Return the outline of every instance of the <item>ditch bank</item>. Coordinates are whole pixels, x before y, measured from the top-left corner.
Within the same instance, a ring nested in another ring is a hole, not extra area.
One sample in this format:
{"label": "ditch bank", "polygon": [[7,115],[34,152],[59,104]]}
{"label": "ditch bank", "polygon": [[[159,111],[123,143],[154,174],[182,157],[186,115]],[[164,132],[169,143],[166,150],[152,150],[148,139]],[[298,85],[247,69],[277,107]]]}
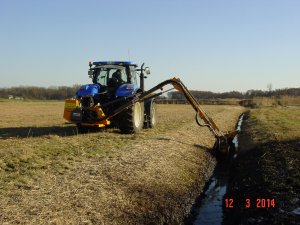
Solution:
{"label": "ditch bank", "polygon": [[[300,185],[299,181],[300,145],[300,139],[295,140],[283,141],[277,138],[274,138],[274,134],[280,130],[278,123],[274,117],[268,121],[270,117],[268,112],[266,117],[261,111],[259,115],[254,117],[251,112],[246,113],[242,130],[240,137],[239,153],[231,168],[228,188],[223,200],[223,209],[224,217],[222,225],[241,224],[300,224]],[[272,130],[268,128],[271,123],[275,124]],[[265,126],[260,122],[264,120]]]}

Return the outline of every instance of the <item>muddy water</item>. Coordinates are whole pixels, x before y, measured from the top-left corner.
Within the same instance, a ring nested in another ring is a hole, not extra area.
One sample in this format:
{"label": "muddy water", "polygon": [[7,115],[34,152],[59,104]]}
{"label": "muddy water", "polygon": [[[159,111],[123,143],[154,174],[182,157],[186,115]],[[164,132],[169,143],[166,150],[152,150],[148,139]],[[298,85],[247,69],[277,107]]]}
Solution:
{"label": "muddy water", "polygon": [[[200,206],[197,210],[197,214],[196,219],[193,224],[196,225],[218,225],[222,224],[223,216],[223,211],[222,207],[223,203],[223,197],[226,192],[229,179],[230,175],[230,168],[232,161],[236,158],[236,154],[218,162],[213,174],[206,186],[207,188],[204,194],[201,198]],[[243,120],[243,113],[238,122],[237,126],[237,130],[240,131]],[[236,149],[238,149],[238,134],[233,141],[235,145]]]}

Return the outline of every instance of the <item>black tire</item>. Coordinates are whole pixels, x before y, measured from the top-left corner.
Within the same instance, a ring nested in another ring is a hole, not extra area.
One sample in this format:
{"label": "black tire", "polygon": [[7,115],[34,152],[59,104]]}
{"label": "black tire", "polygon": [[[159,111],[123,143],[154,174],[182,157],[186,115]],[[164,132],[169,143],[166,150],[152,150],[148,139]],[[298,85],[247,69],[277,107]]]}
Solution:
{"label": "black tire", "polygon": [[136,102],[133,106],[127,109],[119,115],[119,128],[122,134],[123,133],[129,134],[131,133],[135,133],[141,130],[143,126],[144,122],[144,103],[138,102]]}
{"label": "black tire", "polygon": [[152,100],[148,102],[147,101],[145,108],[145,116],[144,127],[145,129],[154,128],[156,126],[157,122],[157,108],[156,103]]}

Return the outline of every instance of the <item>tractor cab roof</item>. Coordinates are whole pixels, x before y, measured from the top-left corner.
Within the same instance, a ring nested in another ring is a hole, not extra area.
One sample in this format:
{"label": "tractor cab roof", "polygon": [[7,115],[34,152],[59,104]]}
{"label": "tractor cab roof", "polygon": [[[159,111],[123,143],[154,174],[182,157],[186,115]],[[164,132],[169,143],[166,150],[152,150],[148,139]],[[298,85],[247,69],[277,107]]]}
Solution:
{"label": "tractor cab roof", "polygon": [[127,66],[132,66],[137,67],[137,64],[134,63],[130,61],[100,61],[96,62],[93,62],[93,65],[97,66],[108,65],[112,65]]}

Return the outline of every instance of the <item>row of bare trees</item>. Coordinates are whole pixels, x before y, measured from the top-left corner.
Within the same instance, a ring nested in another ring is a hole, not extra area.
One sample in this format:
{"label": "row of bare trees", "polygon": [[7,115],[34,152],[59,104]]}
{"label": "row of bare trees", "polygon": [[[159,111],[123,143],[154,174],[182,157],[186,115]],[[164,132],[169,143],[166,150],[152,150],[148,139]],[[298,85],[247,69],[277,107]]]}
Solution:
{"label": "row of bare trees", "polygon": [[0,88],[0,98],[14,98],[31,99],[52,100],[62,100],[67,98],[74,97],[76,92],[80,86],[81,85],[73,85],[72,87],[62,86],[56,87],[52,87],[44,88],[46,87],[23,86],[7,88]]}

